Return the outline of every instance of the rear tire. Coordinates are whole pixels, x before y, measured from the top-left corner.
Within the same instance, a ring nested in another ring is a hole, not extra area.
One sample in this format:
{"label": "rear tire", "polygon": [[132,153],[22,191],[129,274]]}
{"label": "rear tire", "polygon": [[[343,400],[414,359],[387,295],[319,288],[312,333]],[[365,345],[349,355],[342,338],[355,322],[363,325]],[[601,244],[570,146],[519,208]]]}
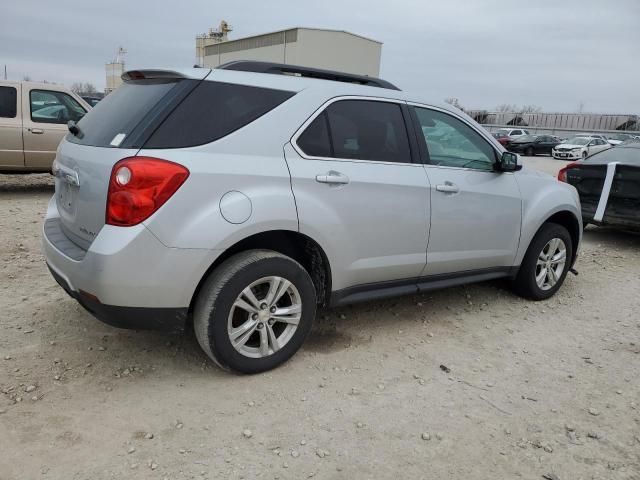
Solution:
{"label": "rear tire", "polygon": [[251,250],[236,254],[225,261],[210,274],[197,297],[194,310],[194,328],[197,340],[207,355],[222,368],[241,373],[253,374],[273,369],[286,361],[298,351],[311,329],[316,310],[316,295],[313,283],[307,271],[295,260],[273,251],[265,250]]}
{"label": "rear tire", "polygon": [[567,229],[560,225],[553,223],[546,223],[538,231],[531,242],[513,284],[514,291],[521,296],[533,300],[542,300],[547,299],[554,295],[562,285],[571,266],[571,261],[573,257],[573,247],[571,237]]}
{"label": "rear tire", "polygon": [[535,156],[535,153],[532,147],[528,147],[526,151],[526,156]]}

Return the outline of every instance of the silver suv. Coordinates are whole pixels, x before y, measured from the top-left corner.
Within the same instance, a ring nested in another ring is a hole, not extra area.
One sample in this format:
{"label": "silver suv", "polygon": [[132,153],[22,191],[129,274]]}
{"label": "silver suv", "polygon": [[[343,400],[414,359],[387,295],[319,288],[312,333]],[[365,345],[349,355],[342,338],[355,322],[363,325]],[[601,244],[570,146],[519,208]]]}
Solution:
{"label": "silver suv", "polygon": [[181,329],[191,321],[202,349],[221,367],[250,374],[271,369],[289,359],[301,346],[311,327],[318,307],[336,306],[504,277],[511,279],[517,293],[539,301],[555,294],[575,262],[582,231],[580,203],[575,189],[546,175],[522,168],[518,156],[505,151],[488,133],[460,111],[404,93],[384,80],[289,66],[254,62],[238,62],[216,69],[132,71],[123,75],[125,82],[70,129],[58,149],[53,170],[56,188],[44,221],[44,251],[52,275],[67,292],[96,317],[117,327]]}

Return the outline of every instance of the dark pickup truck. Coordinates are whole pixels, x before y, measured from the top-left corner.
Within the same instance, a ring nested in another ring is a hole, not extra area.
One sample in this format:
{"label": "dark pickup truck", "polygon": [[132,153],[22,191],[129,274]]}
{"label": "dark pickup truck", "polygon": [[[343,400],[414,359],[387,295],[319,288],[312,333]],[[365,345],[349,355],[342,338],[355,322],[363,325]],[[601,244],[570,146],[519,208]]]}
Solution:
{"label": "dark pickup truck", "polygon": [[584,225],[591,224],[635,230],[640,230],[640,143],[634,143],[622,144],[614,148],[603,151],[583,160],[569,164],[560,170],[558,180],[574,185],[580,196],[583,220]]}

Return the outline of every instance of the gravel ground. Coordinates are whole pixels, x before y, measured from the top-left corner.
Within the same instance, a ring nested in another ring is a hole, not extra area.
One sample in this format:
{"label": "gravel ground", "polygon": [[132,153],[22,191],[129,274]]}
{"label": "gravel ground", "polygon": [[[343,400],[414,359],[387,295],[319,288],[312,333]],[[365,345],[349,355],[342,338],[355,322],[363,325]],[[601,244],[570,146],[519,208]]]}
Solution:
{"label": "gravel ground", "polygon": [[[546,302],[532,303],[512,295],[503,282],[492,282],[322,312],[305,347],[290,362],[275,371],[255,376],[235,376],[220,371],[201,353],[191,332],[183,336],[121,330],[100,324],[68,297],[47,273],[40,247],[41,220],[53,188],[48,175],[0,176],[0,470],[0,479],[224,479],[343,479],[479,479],[483,478],[566,479],[640,479],[640,236],[590,227],[586,233],[576,277],[570,275],[558,295]],[[525,162],[549,172],[556,171],[562,163],[540,157]]]}

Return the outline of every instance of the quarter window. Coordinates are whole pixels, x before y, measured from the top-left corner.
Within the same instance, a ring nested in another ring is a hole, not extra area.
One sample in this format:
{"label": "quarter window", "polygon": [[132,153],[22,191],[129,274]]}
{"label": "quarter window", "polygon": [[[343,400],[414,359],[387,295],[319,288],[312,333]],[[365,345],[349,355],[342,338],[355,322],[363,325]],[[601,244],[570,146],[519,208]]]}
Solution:
{"label": "quarter window", "polygon": [[309,156],[322,157],[333,157],[331,143],[328,131],[328,122],[326,112],[322,112],[307,128],[300,136],[297,141],[299,147]]}
{"label": "quarter window", "polygon": [[408,137],[400,104],[388,102],[364,100],[342,100],[331,104],[322,114],[315,119],[298,139],[298,145],[306,155],[350,159],[405,163],[411,163],[411,154]]}
{"label": "quarter window", "polygon": [[62,92],[43,90],[30,90],[30,101],[31,121],[40,123],[66,124],[69,120],[78,121],[87,113],[84,109],[74,98],[67,94]]}
{"label": "quarter window", "polygon": [[496,159],[495,150],[482,136],[465,123],[449,114],[433,110],[415,107],[415,111],[427,148],[429,156],[429,163],[437,165],[485,170],[489,171],[493,170]]}
{"label": "quarter window", "polygon": [[17,109],[17,92],[16,88],[12,87],[8,87],[2,86],[0,89],[0,117],[5,118],[15,118]]}
{"label": "quarter window", "polygon": [[180,148],[206,144],[219,139],[251,123],[272,110],[293,96],[294,92],[243,85],[209,81],[203,81],[174,109],[145,143],[144,148]]}

